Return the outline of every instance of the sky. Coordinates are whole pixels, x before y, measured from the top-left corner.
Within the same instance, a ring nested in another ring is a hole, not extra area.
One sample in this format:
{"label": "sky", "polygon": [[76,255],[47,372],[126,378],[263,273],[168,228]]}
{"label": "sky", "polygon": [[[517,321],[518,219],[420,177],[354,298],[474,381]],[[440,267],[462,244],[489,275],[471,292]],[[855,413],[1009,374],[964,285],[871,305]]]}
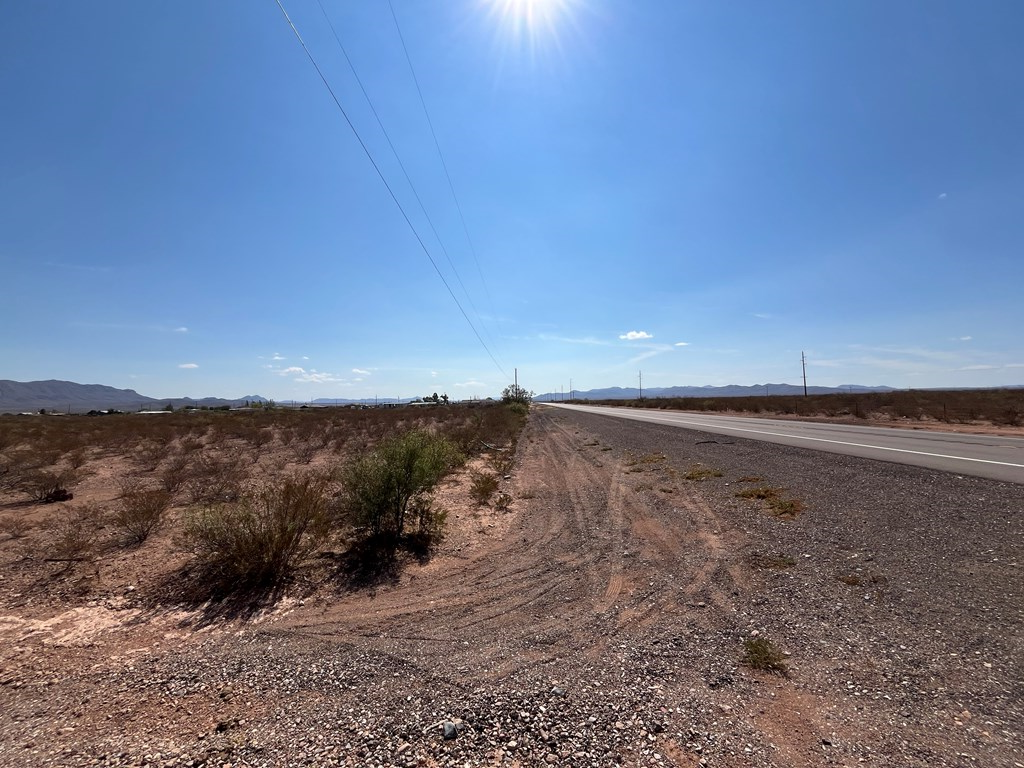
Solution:
{"label": "sky", "polygon": [[439,391],[457,399],[498,395],[513,379],[536,393],[636,385],[641,371],[644,386],[798,383],[805,352],[809,384],[825,386],[982,387],[1024,383],[1024,5],[1017,1],[861,0],[718,3],[707,0],[320,0],[280,0],[305,49],[276,0],[177,0],[173,2],[36,0],[6,5],[0,39],[0,380],[60,379],[130,388],[152,397],[260,395],[276,399],[414,397]]}

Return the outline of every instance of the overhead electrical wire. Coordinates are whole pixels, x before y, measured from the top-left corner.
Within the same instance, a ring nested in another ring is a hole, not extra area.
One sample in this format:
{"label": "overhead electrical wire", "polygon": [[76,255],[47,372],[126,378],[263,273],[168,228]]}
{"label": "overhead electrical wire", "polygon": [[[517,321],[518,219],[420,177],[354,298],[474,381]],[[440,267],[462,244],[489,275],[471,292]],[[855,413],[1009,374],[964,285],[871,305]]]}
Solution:
{"label": "overhead electrical wire", "polygon": [[[426,208],[392,140],[336,30],[334,25],[321,0],[317,0],[320,9],[344,58],[396,160],[419,206],[422,213],[434,235],[472,310],[477,319],[481,320],[479,312],[464,282]],[[481,322],[481,327],[485,335],[489,336],[486,325]]]}
{"label": "overhead electrical wire", "polygon": [[460,203],[431,119],[425,101],[422,91],[391,0],[388,1],[391,13],[420,101],[428,125],[458,213],[467,242],[477,268],[480,279],[485,291],[492,314],[497,317],[489,288],[480,265],[479,259],[468,228],[462,207]]}
{"label": "overhead electrical wire", "polygon": [[508,379],[507,374],[483,339],[432,256],[395,193],[372,155],[330,84],[280,0],[275,1],[296,38],[361,147],[421,248],[479,342],[500,372]]}

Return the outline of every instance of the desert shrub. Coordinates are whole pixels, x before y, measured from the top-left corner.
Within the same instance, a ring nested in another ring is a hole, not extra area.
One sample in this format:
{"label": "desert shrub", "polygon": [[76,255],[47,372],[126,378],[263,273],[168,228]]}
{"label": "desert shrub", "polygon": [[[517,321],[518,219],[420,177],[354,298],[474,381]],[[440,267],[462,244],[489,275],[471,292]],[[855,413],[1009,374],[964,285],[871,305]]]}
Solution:
{"label": "desert shrub", "polygon": [[160,473],[160,479],[162,488],[171,495],[176,494],[185,484],[188,479],[191,461],[188,455],[184,453],[177,453],[170,458]]}
{"label": "desert shrub", "polygon": [[11,539],[20,539],[25,537],[32,528],[31,523],[23,518],[19,517],[6,517],[0,520],[0,533],[4,533]]}
{"label": "desert shrub", "polygon": [[171,443],[167,441],[147,440],[135,448],[132,452],[132,458],[139,466],[148,471],[155,471],[164,460],[171,454],[172,448]]}
{"label": "desert shrub", "polygon": [[424,498],[442,477],[461,462],[462,457],[455,445],[445,438],[422,430],[414,430],[381,441],[377,448],[349,463],[343,470],[344,487],[342,497],[342,508],[355,524],[366,527],[373,534],[389,531],[399,536],[404,532],[406,514],[411,503],[424,504]]}
{"label": "desert shrub", "polygon": [[71,470],[57,471],[38,469],[27,472],[21,479],[20,488],[34,500],[40,503],[53,503],[71,500],[74,496],[68,488],[74,486],[77,479],[75,472]]}
{"label": "desert shrub", "polygon": [[155,489],[151,490],[139,490],[123,497],[111,518],[111,522],[124,533],[128,543],[140,544],[161,526],[166,512],[172,501],[172,494],[164,489]]}
{"label": "desert shrub", "polygon": [[321,476],[290,477],[245,496],[235,503],[208,506],[186,516],[183,541],[220,584],[242,587],[268,585],[278,582],[307,554],[325,539],[331,529],[328,508],[327,479]]}
{"label": "desert shrub", "polygon": [[784,676],[788,676],[788,668],[785,662],[785,656],[771,641],[764,637],[747,637],[743,641],[744,650],[740,660],[742,664],[761,670]]}
{"label": "desert shrub", "polygon": [[52,561],[87,561],[94,557],[99,528],[102,524],[102,513],[95,507],[90,506],[79,509],[65,509],[45,521],[43,526],[51,531],[52,537],[48,545],[45,559]]}
{"label": "desert shrub", "polygon": [[236,501],[241,497],[243,486],[247,478],[246,473],[242,467],[239,455],[230,453],[219,457],[204,455],[190,465],[190,470],[183,484],[186,496],[191,504],[198,505],[205,504],[228,503]]}
{"label": "desert shrub", "polygon": [[514,462],[514,455],[511,451],[503,450],[493,452],[488,459],[488,463],[497,475],[504,476],[511,472]]}
{"label": "desert shrub", "polygon": [[488,503],[493,495],[498,489],[499,482],[496,475],[489,473],[474,471],[470,473],[471,489],[471,495],[477,503],[483,505]]}

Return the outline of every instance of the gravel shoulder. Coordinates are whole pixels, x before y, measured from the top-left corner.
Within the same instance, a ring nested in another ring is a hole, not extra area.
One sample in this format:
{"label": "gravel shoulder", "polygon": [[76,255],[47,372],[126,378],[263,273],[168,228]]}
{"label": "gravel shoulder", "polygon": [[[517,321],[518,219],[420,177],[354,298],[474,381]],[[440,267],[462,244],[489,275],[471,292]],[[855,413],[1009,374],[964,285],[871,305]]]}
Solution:
{"label": "gravel shoulder", "polygon": [[[86,599],[19,601],[4,591],[0,611],[0,765],[691,766],[1024,766],[1024,592],[1020,573],[1024,539],[1024,497],[1020,486],[594,415],[535,408],[519,446],[509,513],[463,513],[439,556],[405,570],[398,581],[356,591],[298,584],[274,606],[241,620],[187,607],[156,607],[120,583]],[[785,676],[741,664],[746,639],[768,639],[785,654]],[[737,490],[771,487],[803,508],[789,520],[772,514],[766,501],[737,498]],[[722,474],[697,481],[695,468]]]}

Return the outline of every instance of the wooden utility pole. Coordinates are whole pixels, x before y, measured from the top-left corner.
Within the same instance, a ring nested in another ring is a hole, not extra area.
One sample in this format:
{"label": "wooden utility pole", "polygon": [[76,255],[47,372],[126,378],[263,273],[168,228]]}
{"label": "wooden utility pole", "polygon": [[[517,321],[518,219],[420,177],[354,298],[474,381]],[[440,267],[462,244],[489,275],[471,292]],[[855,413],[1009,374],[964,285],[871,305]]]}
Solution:
{"label": "wooden utility pole", "polygon": [[642,392],[642,371],[638,371],[639,379],[639,397],[638,399],[642,400],[643,397]]}
{"label": "wooden utility pole", "polygon": [[806,397],[808,396],[807,387],[806,364],[806,360],[804,352],[802,350],[801,357],[803,378],[803,382],[804,396]]}

